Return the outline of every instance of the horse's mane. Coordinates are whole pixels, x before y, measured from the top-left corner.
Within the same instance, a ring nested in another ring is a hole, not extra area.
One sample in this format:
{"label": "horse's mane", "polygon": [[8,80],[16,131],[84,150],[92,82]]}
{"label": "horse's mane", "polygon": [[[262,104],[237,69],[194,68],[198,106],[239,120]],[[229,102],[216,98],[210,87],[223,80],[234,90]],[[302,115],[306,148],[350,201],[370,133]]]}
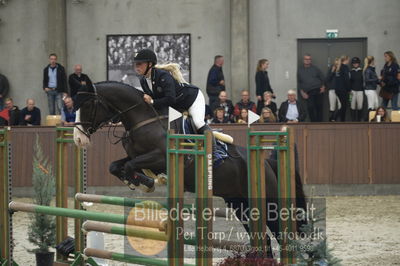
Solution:
{"label": "horse's mane", "polygon": [[156,68],[164,70],[170,72],[174,79],[180,83],[188,83],[183,77],[182,73],[181,73],[179,64],[173,63],[168,63],[170,64],[157,65],[155,66]]}
{"label": "horse's mane", "polygon": [[102,82],[97,82],[94,84],[95,86],[100,85],[109,85],[111,84],[118,85],[126,89],[130,89],[128,90],[141,94],[143,94],[143,91],[140,90],[135,87],[132,86],[128,84],[116,81],[100,81]]}

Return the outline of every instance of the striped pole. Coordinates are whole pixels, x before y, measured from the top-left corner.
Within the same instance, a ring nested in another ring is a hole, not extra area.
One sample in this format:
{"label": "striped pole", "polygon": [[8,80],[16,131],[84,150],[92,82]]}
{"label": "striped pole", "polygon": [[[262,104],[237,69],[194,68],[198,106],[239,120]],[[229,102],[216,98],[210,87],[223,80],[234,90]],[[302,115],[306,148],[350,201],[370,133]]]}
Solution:
{"label": "striped pole", "polygon": [[25,203],[21,203],[12,201],[9,205],[9,209],[15,211],[19,211],[35,213],[39,213],[56,216],[90,220],[97,221],[140,226],[160,229],[158,230],[162,231],[166,231],[167,227],[167,222],[156,219],[152,219],[150,220],[142,216],[140,220],[136,220],[135,217],[124,215],[106,213],[92,212],[82,210],[78,210],[65,208],[60,208],[47,206],[43,206]]}

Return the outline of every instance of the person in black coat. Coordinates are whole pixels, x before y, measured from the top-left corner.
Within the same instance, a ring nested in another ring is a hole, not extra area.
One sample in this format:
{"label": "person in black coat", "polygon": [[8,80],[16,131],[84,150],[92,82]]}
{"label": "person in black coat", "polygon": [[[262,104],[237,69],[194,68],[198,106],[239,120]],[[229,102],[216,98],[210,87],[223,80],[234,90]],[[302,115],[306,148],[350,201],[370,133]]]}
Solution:
{"label": "person in black coat", "polygon": [[399,80],[397,79],[397,75],[400,69],[395,56],[393,52],[389,51],[384,53],[385,60],[385,64],[381,72],[381,90],[380,95],[382,98],[382,103],[383,107],[387,108],[390,99],[391,100],[392,110],[398,110]]}
{"label": "person in black coat", "polygon": [[9,110],[9,120],[7,124],[7,125],[12,126],[19,125],[20,123],[20,111],[18,107],[13,104],[13,100],[12,98],[8,98],[6,99],[5,100],[5,108]]}
{"label": "person in black coat", "polygon": [[271,93],[273,98],[275,98],[275,96],[272,88],[271,87],[269,79],[267,70],[269,66],[269,61],[266,59],[262,59],[258,61],[255,78],[256,86],[256,94],[258,102],[259,103],[263,101],[263,96],[266,91],[270,92]]}
{"label": "person in black coat", "polygon": [[40,126],[41,122],[41,113],[39,108],[35,107],[35,101],[32,99],[27,99],[26,104],[27,102],[27,107],[23,108],[20,113],[20,125],[31,126]]}
{"label": "person in black coat", "polygon": [[6,76],[0,74],[0,110],[2,110],[4,106],[4,100],[7,95],[8,95],[9,89],[9,82]]}
{"label": "person in black coat", "polygon": [[73,100],[74,97],[82,86],[86,86],[91,87],[92,83],[90,79],[86,74],[82,73],[82,65],[78,64],[74,66],[74,73],[72,73],[69,77],[69,81],[68,79],[70,90],[70,96]]}
{"label": "person in black coat", "polygon": [[208,72],[206,89],[208,97],[209,97],[209,105],[212,106],[214,102],[218,101],[218,96],[221,91],[225,91],[225,81],[223,72],[222,67],[224,63],[224,59],[222,55],[217,55],[214,59],[214,63],[213,65]]}
{"label": "person in black coat", "polygon": [[214,113],[217,108],[222,107],[224,110],[224,115],[227,120],[231,122],[234,122],[234,116],[233,111],[234,113],[234,108],[233,104],[231,100],[227,99],[227,95],[226,91],[221,91],[219,94],[219,100],[213,103],[213,106],[211,106],[211,109]]}
{"label": "person in black coat", "polygon": [[336,94],[339,99],[341,108],[334,115],[332,120],[337,121],[338,115],[343,123],[346,119],[346,113],[349,96],[349,92],[351,87],[350,82],[350,77],[349,68],[347,65],[349,62],[349,56],[342,56],[332,68],[330,73],[328,73],[327,82],[330,82],[331,86],[335,91]]}
{"label": "person in black coat", "polygon": [[66,73],[64,68],[61,64],[57,63],[57,55],[53,53],[49,55],[49,60],[50,64],[45,67],[43,71],[43,89],[46,93],[48,98],[48,106],[50,115],[61,114],[63,94],[67,94],[68,91],[66,77]]}
{"label": "person in black coat", "polygon": [[364,87],[363,72],[360,66],[361,60],[357,57],[353,57],[351,61],[352,66],[352,70],[350,72],[350,82],[352,98],[351,103],[351,117],[353,122],[361,121],[363,120],[362,113],[364,94]]}
{"label": "person in black coat", "polygon": [[263,101],[259,102],[258,101],[257,110],[257,114],[261,115],[262,109],[266,107],[270,109],[275,117],[277,117],[277,107],[276,103],[272,101],[272,93],[268,91],[265,91],[263,97]]}
{"label": "person in black coat", "polygon": [[296,96],[296,91],[294,90],[289,90],[287,96],[288,96],[288,100],[283,102],[280,107],[279,110],[279,121],[282,122],[294,123],[301,122],[305,121],[306,116],[306,112],[300,103],[297,101]]}
{"label": "person in black coat", "polygon": [[225,116],[225,109],[223,107],[219,107],[214,110],[214,117],[211,123],[215,124],[222,123],[230,123],[229,119]]}

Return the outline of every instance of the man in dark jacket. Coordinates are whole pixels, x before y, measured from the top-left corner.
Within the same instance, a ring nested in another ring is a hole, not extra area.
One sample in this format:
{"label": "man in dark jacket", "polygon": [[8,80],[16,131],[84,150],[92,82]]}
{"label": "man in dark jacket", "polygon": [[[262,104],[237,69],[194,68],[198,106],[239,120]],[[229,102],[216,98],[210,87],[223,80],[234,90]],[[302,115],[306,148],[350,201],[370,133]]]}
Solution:
{"label": "man in dark jacket", "polygon": [[6,99],[5,100],[5,108],[9,110],[9,120],[7,124],[10,126],[20,125],[20,111],[18,107],[19,106],[14,106],[12,98],[8,98]]}
{"label": "man in dark jacket", "polygon": [[77,93],[79,89],[83,86],[88,86],[88,87],[92,86],[92,83],[90,79],[86,74],[82,73],[82,65],[78,64],[74,66],[74,73],[72,73],[69,77],[70,97],[73,98]]}
{"label": "man in dark jacket", "polygon": [[305,121],[306,116],[306,112],[303,108],[301,104],[296,100],[296,94],[295,90],[289,90],[287,96],[288,96],[288,100],[283,102],[280,107],[279,110],[279,121],[282,122],[294,123],[301,122]]}
{"label": "man in dark jacket", "polygon": [[4,100],[7,95],[9,91],[9,84],[8,80],[5,75],[0,74],[0,110],[2,110],[4,106]]}
{"label": "man in dark jacket", "polygon": [[324,82],[325,80],[321,71],[316,66],[312,65],[312,60],[311,55],[307,54],[303,58],[303,65],[299,67],[297,73],[298,85],[301,94],[307,105],[308,113],[310,117],[311,122],[322,122],[323,106],[323,94],[325,90]]}
{"label": "man in dark jacket", "polygon": [[49,54],[49,65],[46,66],[43,71],[43,89],[46,93],[48,98],[48,106],[50,115],[61,114],[62,102],[63,94],[68,92],[67,88],[66,75],[64,67],[57,62],[57,54]]}
{"label": "man in dark jacket", "polygon": [[237,102],[234,107],[234,116],[237,117],[240,115],[240,111],[243,109],[251,110],[252,112],[256,113],[257,111],[256,104],[252,101],[250,99],[250,93],[248,90],[244,89],[241,92],[241,101]]}
{"label": "man in dark jacket", "polygon": [[224,115],[227,120],[231,122],[235,121],[234,120],[234,114],[233,116],[234,107],[231,100],[228,99],[226,91],[221,91],[219,94],[219,100],[215,102],[214,103],[211,107],[212,112],[216,112],[214,111],[218,108],[223,108],[224,110]]}
{"label": "man in dark jacket", "polygon": [[27,102],[27,107],[23,108],[20,113],[20,125],[31,126],[40,126],[41,120],[41,113],[39,108],[35,107],[35,101],[32,99],[27,99],[26,104]]}
{"label": "man in dark jacket", "polygon": [[224,63],[224,59],[222,55],[217,55],[214,59],[214,65],[210,68],[207,79],[207,84],[206,88],[207,94],[209,98],[209,105],[212,106],[214,102],[218,101],[218,96],[220,91],[225,91],[225,82],[222,67]]}

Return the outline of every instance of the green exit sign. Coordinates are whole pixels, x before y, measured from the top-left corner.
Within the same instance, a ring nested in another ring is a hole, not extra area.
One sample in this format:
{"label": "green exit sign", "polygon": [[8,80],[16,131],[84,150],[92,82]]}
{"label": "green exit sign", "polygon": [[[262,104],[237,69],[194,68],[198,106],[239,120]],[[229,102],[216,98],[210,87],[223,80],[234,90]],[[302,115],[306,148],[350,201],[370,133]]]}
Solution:
{"label": "green exit sign", "polygon": [[336,29],[328,29],[330,30],[326,30],[326,38],[331,39],[338,38],[338,30]]}

